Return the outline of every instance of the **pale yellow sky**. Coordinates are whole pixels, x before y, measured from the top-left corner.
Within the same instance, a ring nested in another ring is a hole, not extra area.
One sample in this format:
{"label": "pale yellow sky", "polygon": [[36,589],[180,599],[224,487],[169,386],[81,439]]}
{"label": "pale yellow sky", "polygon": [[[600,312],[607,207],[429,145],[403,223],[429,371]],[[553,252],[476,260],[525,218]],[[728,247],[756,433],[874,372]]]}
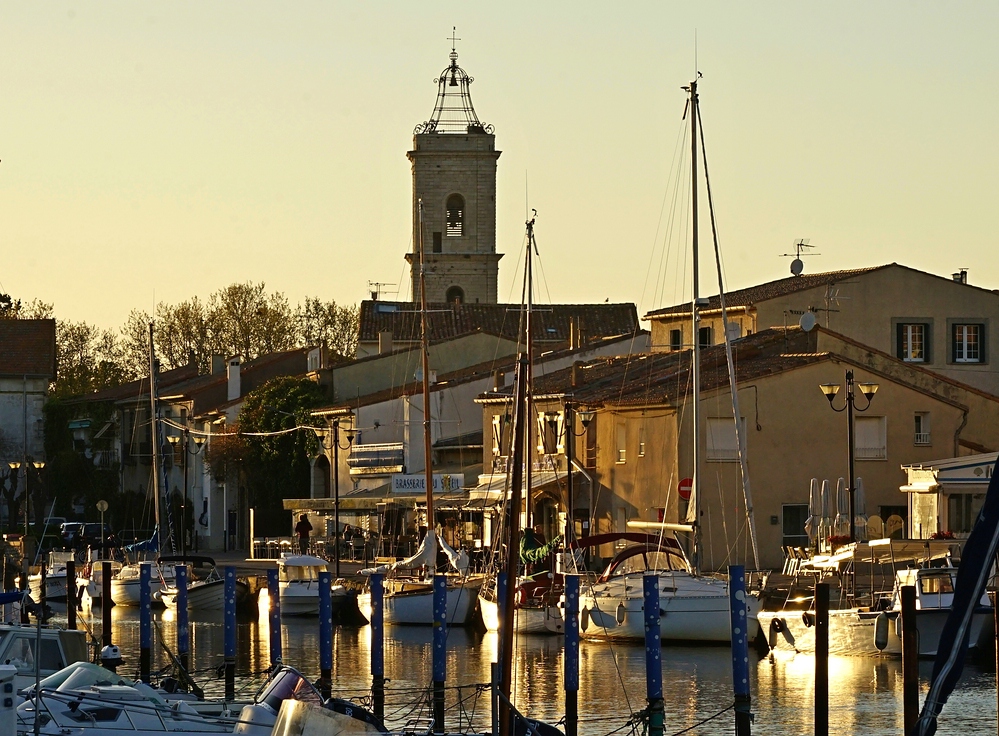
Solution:
{"label": "pale yellow sky", "polygon": [[821,253],[806,266],[811,272],[897,262],[943,275],[968,266],[973,284],[998,289],[997,229],[999,89],[999,3],[972,3],[499,3],[5,2],[0,11],[0,291],[55,303],[58,317],[120,327],[131,309],[208,294],[234,281],[263,281],[296,302],[309,294],[351,303],[367,297],[367,281],[396,282],[407,298],[404,253],[411,248],[409,147],[413,128],[431,114],[436,89],[432,81],[447,62],[450,27],[458,26],[460,63],[475,79],[471,93],[480,119],[495,126],[499,150],[498,231],[501,300],[516,299],[516,260],[522,237],[527,177],[543,263],[542,297],[555,301],[635,301],[643,311],[677,299],[680,289],[657,290],[649,266],[675,144],[697,39],[704,123],[729,285],[733,289],[787,274],[786,252],[797,237],[810,237]]}

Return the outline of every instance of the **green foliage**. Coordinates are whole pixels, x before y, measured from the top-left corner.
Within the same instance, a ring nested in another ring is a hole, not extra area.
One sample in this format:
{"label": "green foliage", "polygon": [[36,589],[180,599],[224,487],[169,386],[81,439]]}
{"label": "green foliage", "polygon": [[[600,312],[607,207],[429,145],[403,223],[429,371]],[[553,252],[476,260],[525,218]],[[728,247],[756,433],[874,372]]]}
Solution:
{"label": "green foliage", "polygon": [[311,425],[310,410],[325,403],[326,397],[319,385],[307,379],[281,376],[247,395],[239,416],[239,429],[246,447],[243,471],[249,496],[249,505],[256,509],[257,533],[263,535],[285,534],[290,527],[290,515],[282,509],[282,499],[307,497],[309,493],[310,469],[309,457],[318,451],[318,442],[312,430],[304,429],[265,436],[252,436],[252,433],[271,433]]}

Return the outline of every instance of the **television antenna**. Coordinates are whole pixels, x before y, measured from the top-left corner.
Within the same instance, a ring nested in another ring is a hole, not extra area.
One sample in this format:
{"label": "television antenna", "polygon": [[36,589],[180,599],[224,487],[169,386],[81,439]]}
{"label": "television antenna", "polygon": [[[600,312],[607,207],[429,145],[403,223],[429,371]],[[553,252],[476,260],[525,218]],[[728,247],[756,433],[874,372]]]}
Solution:
{"label": "television antenna", "polygon": [[821,255],[820,253],[808,252],[805,249],[813,249],[817,246],[810,245],[810,238],[799,238],[794,244],[795,253],[781,254],[781,257],[789,257],[793,258],[790,267],[791,272],[793,276],[800,276],[804,269],[804,264],[802,260],[802,255]]}
{"label": "television antenna", "polygon": [[[395,283],[368,281],[368,287],[373,301],[378,301],[383,290],[382,287],[389,286],[395,286]],[[387,293],[396,293],[398,292],[393,292],[386,290]]]}

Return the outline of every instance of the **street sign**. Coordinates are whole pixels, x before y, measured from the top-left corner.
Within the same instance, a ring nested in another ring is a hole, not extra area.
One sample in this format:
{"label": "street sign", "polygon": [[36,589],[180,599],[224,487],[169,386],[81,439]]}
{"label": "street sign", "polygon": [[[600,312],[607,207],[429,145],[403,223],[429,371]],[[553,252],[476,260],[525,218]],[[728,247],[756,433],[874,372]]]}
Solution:
{"label": "street sign", "polygon": [[685,500],[689,500],[692,492],[693,484],[693,479],[688,477],[683,479],[679,483],[678,490],[679,496]]}
{"label": "street sign", "polygon": [[103,514],[109,507],[108,503],[104,500],[99,500],[96,505],[97,510]]}

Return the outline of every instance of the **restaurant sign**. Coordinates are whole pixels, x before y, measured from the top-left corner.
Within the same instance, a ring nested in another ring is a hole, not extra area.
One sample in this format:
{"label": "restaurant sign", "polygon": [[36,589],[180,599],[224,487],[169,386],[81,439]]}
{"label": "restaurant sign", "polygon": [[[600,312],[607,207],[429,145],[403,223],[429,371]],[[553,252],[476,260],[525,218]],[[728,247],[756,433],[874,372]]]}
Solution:
{"label": "restaurant sign", "polygon": [[[425,474],[393,474],[391,486],[392,493],[407,494],[426,494],[426,478]],[[463,491],[463,479],[461,475],[441,474],[433,474],[433,493],[451,493]]]}

